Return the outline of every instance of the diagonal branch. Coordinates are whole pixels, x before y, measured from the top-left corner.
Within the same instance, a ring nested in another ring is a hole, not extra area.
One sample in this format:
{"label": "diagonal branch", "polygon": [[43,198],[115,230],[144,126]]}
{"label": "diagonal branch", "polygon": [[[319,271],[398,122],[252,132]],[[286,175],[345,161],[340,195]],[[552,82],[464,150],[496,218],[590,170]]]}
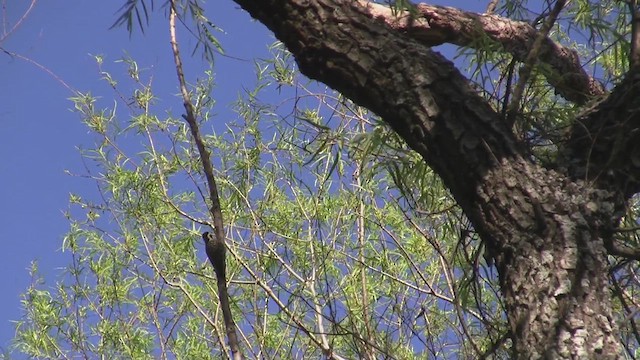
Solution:
{"label": "diagonal branch", "polygon": [[197,121],[195,112],[187,89],[176,37],[175,22],[177,15],[175,3],[171,0],[170,13],[170,28],[171,42],[181,93],[183,98],[186,115],[183,115],[189,126],[198,150],[207,182],[211,204],[210,212],[213,222],[215,235],[203,233],[207,254],[211,261],[217,276],[218,292],[229,343],[234,360],[242,360],[235,326],[230,309],[226,283],[225,262],[225,254],[226,248],[221,207],[209,151],[203,141]]}
{"label": "diagonal branch", "polygon": [[440,176],[462,206],[468,210],[474,206],[473,201],[476,189],[487,169],[495,167],[503,157],[520,157],[521,148],[511,131],[485,100],[480,97],[450,61],[372,17],[370,8],[349,0],[317,0],[313,1],[295,0],[235,0],[250,14],[271,29],[293,54],[302,72],[307,76],[327,84],[358,104],[371,110],[380,116],[415,150],[422,155]]}
{"label": "diagonal branch", "polygon": [[[509,19],[495,15],[472,13],[449,7],[429,5],[423,3],[416,5],[417,17],[407,12],[398,14],[391,11],[388,7],[365,0],[357,0],[362,6],[367,6],[369,16],[428,46],[434,46],[446,43],[474,48],[478,46],[478,39],[487,38],[500,45],[517,60],[525,62],[533,43],[538,36],[538,31],[528,23]],[[603,86],[583,69],[576,51],[561,45],[544,36],[540,45],[538,61],[547,65],[541,68],[549,83],[563,98],[582,105],[594,97],[605,94]]]}

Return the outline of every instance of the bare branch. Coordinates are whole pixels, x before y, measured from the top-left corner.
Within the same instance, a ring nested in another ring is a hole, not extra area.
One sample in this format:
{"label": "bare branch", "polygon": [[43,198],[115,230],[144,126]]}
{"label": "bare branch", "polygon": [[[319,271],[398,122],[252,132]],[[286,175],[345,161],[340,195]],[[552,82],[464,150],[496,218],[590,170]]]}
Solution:
{"label": "bare branch", "polygon": [[38,0],[31,0],[29,7],[25,11],[21,17],[15,24],[11,29],[7,30],[8,20],[6,17],[5,6],[3,6],[3,17],[2,22],[3,32],[0,36],[0,44],[6,40],[16,29],[20,27],[28,16],[35,6]]}
{"label": "bare branch", "polygon": [[553,10],[549,15],[547,20],[539,31],[519,73],[519,79],[513,93],[513,97],[507,109],[507,125],[512,126],[515,124],[516,116],[520,109],[520,103],[524,92],[525,86],[529,80],[534,67],[540,54],[543,42],[547,39],[548,33],[553,26],[559,14],[563,8],[566,2],[565,0],[558,0]]}
{"label": "bare branch", "polygon": [[194,109],[188,93],[176,36],[175,24],[177,15],[174,2],[172,0],[170,12],[170,28],[171,42],[178,79],[186,113],[183,117],[187,122],[199,152],[209,191],[209,196],[211,203],[210,213],[213,220],[215,235],[211,236],[207,233],[203,234],[207,252],[216,272],[218,285],[218,292],[229,343],[234,360],[242,359],[235,326],[230,309],[226,281],[225,266],[225,252],[226,248],[221,207],[209,152],[201,136]]}

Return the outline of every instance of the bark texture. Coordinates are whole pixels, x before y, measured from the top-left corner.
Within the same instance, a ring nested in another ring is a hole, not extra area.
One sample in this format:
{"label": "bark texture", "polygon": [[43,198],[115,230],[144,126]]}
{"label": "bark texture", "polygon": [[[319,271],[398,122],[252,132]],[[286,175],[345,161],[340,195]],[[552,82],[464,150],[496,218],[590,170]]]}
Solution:
{"label": "bark texture", "polygon": [[[637,157],[640,128],[637,106],[637,78],[632,75],[604,101],[597,102],[576,121],[558,163],[545,168],[530,161],[528,149],[517,140],[510,128],[449,61],[427,47],[441,41],[469,45],[476,36],[489,36],[500,42],[500,31],[490,31],[496,24],[489,20],[509,22],[494,16],[471,14],[453,9],[419,5],[423,18],[400,22],[379,5],[347,0],[234,0],[255,18],[271,29],[293,54],[302,72],[309,77],[323,82],[382,117],[441,177],[480,234],[497,266],[513,342],[513,356],[520,359],[623,358],[612,313],[608,277],[607,247],[625,202],[638,188],[639,161],[629,161],[629,151]],[[548,52],[540,60],[560,64],[556,71],[573,66],[569,83],[551,76],[548,81],[569,99],[581,104],[604,91],[583,72],[574,53],[547,41]],[[515,38],[535,38],[535,30],[524,23],[512,23]],[[509,40],[503,48],[521,57],[527,51]],[[590,167],[602,165],[614,175],[604,177]],[[616,136],[623,137],[623,149],[615,149]],[[585,141],[590,141],[591,151],[585,151]],[[588,165],[595,155],[598,165]]]}
{"label": "bark texture", "polygon": [[[403,32],[408,36],[418,40],[422,45],[434,46],[446,43],[475,48],[485,44],[484,40],[488,39],[500,45],[517,60],[524,61],[537,34],[536,28],[525,22],[511,20],[496,15],[471,13],[450,7],[437,6],[426,4],[418,4],[416,8],[419,18],[405,12],[400,16],[394,15],[389,7],[360,0],[361,4],[368,7],[372,15],[392,28]],[[576,51],[546,39],[542,44],[539,60],[547,65],[544,69],[545,75],[550,84],[555,87],[557,93],[568,100],[582,104],[597,96],[605,94],[603,86],[583,69]]]}

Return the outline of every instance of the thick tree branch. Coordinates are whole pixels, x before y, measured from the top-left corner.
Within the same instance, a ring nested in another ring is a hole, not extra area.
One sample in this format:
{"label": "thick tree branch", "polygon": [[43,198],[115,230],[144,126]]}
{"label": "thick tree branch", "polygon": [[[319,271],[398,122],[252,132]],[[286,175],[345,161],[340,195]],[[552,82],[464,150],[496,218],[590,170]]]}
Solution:
{"label": "thick tree branch", "polygon": [[360,105],[368,108],[379,115],[437,170],[455,195],[473,193],[485,170],[505,157],[518,156],[521,152],[513,134],[500,117],[469,85],[452,63],[439,54],[396,31],[390,30],[386,23],[374,20],[368,8],[348,0],[321,0],[310,2],[299,0],[268,0],[262,1],[236,0],[242,7],[272,30],[294,55],[301,70],[308,77],[319,80],[337,90]]}
{"label": "thick tree branch", "polygon": [[584,358],[584,354],[604,354],[603,358],[617,358],[620,348],[615,331],[606,276],[607,261],[602,228],[608,225],[611,206],[608,192],[596,190],[571,181],[565,176],[532,163],[511,130],[489,104],[475,92],[453,64],[412,36],[390,28],[384,20],[372,15],[371,6],[353,0],[234,0],[255,18],[271,29],[293,54],[302,73],[326,84],[379,115],[437,172],[480,234],[497,266],[512,336],[515,358]]}
{"label": "thick tree branch", "polygon": [[[526,22],[515,21],[494,15],[471,13],[454,8],[422,4],[417,5],[418,18],[407,13],[393,14],[388,7],[363,0],[357,0],[361,4],[368,6],[370,16],[407,35],[426,45],[431,46],[447,43],[474,48],[480,44],[478,40],[487,38],[498,43],[518,61],[525,61],[538,34],[537,30]],[[545,37],[540,46],[538,61],[547,65],[541,69],[549,82],[561,96],[570,101],[582,104],[595,97],[603,95],[605,91],[602,85],[586,73],[581,64],[577,52]]]}
{"label": "thick tree branch", "polygon": [[583,179],[596,183],[599,188],[609,189],[619,194],[619,207],[630,197],[640,191],[640,95],[640,69],[634,68],[626,77],[612,92],[609,96],[595,103],[578,116],[568,135],[567,141],[560,150],[560,163],[574,179]]}

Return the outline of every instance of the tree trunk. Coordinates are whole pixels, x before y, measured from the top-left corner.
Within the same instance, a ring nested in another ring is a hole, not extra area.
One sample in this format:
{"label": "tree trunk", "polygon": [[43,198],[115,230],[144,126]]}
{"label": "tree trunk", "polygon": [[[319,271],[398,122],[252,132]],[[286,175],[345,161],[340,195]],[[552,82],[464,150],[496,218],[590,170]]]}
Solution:
{"label": "tree trunk", "polygon": [[553,171],[546,170],[521,159],[504,159],[501,165],[489,170],[478,190],[479,200],[473,224],[483,224],[483,240],[492,243],[489,247],[492,251],[498,271],[512,337],[515,358],[530,359],[548,358],[555,359],[617,358],[621,356],[615,324],[611,316],[611,294],[609,290],[607,257],[602,230],[612,207],[606,192],[592,190],[580,183],[573,182]]}
{"label": "tree trunk", "polygon": [[[639,174],[637,169],[603,168],[618,177],[615,183],[583,172],[590,157],[576,150],[584,134],[574,130],[561,161],[546,169],[530,160],[529,151],[487,102],[477,94],[453,64],[423,44],[428,36],[407,30],[399,31],[393,19],[380,14],[380,5],[368,5],[362,1],[340,0],[234,0],[255,18],[265,24],[291,51],[304,74],[328,85],[380,116],[439,174],[480,235],[497,267],[510,327],[514,358],[528,359],[551,358],[622,358],[616,324],[613,320],[608,275],[607,248],[625,202],[630,195],[629,188],[619,190],[619,180],[638,185],[630,174]],[[581,73],[575,73],[594,96],[603,92]],[[593,123],[592,116],[586,114],[580,125],[582,129]],[[585,102],[584,91],[582,97],[573,94],[575,103]],[[448,8],[449,21],[455,21],[455,11]],[[416,20],[416,28],[425,25]]]}

